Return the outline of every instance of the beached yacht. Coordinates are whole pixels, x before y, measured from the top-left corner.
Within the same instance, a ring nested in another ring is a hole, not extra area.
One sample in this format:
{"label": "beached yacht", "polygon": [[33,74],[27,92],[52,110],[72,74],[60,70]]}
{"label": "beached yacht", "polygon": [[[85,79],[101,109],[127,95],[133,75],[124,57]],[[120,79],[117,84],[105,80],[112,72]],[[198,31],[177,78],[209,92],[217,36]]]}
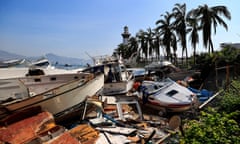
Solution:
{"label": "beached yacht", "polygon": [[10,114],[23,109],[36,106],[41,106],[43,110],[46,110],[57,116],[63,115],[65,112],[78,106],[86,100],[86,98],[92,96],[101,91],[104,84],[104,75],[102,74],[95,75],[88,73],[77,73],[75,74],[66,74],[48,75],[32,76],[20,78],[12,79],[8,79],[0,80],[0,119],[5,117]]}
{"label": "beached yacht", "polygon": [[134,77],[132,73],[126,69],[125,65],[123,63],[119,58],[112,56],[98,56],[93,58],[94,63],[93,66],[90,66],[84,69],[83,72],[97,73],[99,72],[104,73],[105,78],[104,87],[102,93],[103,95],[107,95],[126,94],[130,89],[131,91],[134,81]]}

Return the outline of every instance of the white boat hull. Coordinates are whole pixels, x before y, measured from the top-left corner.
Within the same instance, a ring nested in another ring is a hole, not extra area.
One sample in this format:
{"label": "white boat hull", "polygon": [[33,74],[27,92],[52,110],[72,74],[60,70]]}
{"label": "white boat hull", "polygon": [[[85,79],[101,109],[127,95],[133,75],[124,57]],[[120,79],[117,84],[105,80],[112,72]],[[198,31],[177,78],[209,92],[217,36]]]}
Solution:
{"label": "white boat hull", "polygon": [[87,97],[92,96],[102,89],[104,82],[104,75],[102,74],[97,76],[93,79],[88,81],[76,80],[72,82],[63,85],[59,87],[53,89],[45,93],[28,98],[17,102],[12,103],[8,103],[2,104],[4,108],[11,112],[12,112],[16,111],[35,106],[41,106],[43,110],[47,110],[48,111],[54,115],[58,115],[64,111],[69,109],[85,101]]}
{"label": "white boat hull", "polygon": [[158,110],[163,110],[164,108],[164,111],[173,112],[181,112],[186,111],[192,108],[192,104],[178,105],[172,105],[161,103],[158,101],[149,101],[149,103],[147,103],[148,106]]}
{"label": "white boat hull", "polygon": [[116,57],[110,56],[99,56],[101,57],[92,58],[94,59],[94,63],[95,65],[87,67],[87,68],[83,70],[83,72],[96,73],[100,72],[104,73],[105,77],[105,82],[102,94],[105,95],[120,95],[128,93],[132,88],[134,83],[134,78],[132,72],[128,71],[127,70],[125,66],[121,61],[121,60]]}
{"label": "white boat hull", "polygon": [[74,80],[79,79],[86,80],[86,78],[90,76],[90,74],[84,73],[70,73],[66,74],[61,74],[47,75],[31,76],[18,78],[6,79],[0,80],[0,101],[12,97],[10,98],[17,99],[22,99],[25,97],[33,96],[41,94],[52,89],[60,86]]}
{"label": "white boat hull", "polygon": [[141,97],[145,103],[146,103],[153,106],[154,107],[159,107],[160,109],[165,108],[167,111],[178,112],[189,110],[193,105],[194,101],[194,94],[186,88],[180,85],[175,82],[168,79],[167,81],[163,82],[153,82],[147,81],[144,83],[142,84],[146,86],[146,88],[144,92]]}
{"label": "white boat hull", "polygon": [[[12,67],[8,68],[0,68],[0,79],[4,79],[17,78],[24,77],[28,75],[29,73],[30,68],[28,67]],[[41,70],[45,73],[43,74],[47,75],[62,74],[76,73],[79,71],[77,70],[69,70],[53,68],[35,68]]]}

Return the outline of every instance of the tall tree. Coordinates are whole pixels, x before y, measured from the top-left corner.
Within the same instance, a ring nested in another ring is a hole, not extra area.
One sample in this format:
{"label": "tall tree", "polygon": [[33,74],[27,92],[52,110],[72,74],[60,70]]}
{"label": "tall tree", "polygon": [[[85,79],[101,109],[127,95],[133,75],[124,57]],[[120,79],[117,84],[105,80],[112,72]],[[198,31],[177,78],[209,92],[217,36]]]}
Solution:
{"label": "tall tree", "polygon": [[152,57],[153,59],[154,47],[153,41],[154,35],[154,34],[151,28],[148,28],[146,32],[145,33],[147,45],[148,49],[147,47],[148,51],[148,55]]}
{"label": "tall tree", "polygon": [[130,57],[128,58],[132,58],[134,55],[139,56],[138,49],[138,42],[136,38],[137,37],[131,37],[129,40],[128,44],[129,52],[128,50]]}
{"label": "tall tree", "polygon": [[141,54],[144,55],[145,59],[149,58],[148,57],[148,52],[146,39],[145,35],[145,31],[141,30],[140,29],[137,35],[138,40],[140,44],[140,45],[139,49]]}
{"label": "tall tree", "polygon": [[186,58],[186,63],[187,61],[188,56],[187,45],[186,38],[187,34],[186,25],[186,4],[181,4],[177,3],[176,5],[175,3],[175,6],[172,10],[173,16],[175,17],[175,21],[173,23],[175,27],[176,31],[177,34],[181,43],[182,49],[182,57],[183,59],[183,54],[185,50]]}
{"label": "tall tree", "polygon": [[173,55],[173,61],[176,66],[177,64],[177,52],[176,54],[177,48],[177,38],[175,34],[172,34],[171,37],[170,41],[171,39],[171,45],[173,52],[173,54],[172,53],[171,58],[172,60],[172,55]]}
{"label": "tall tree", "polygon": [[194,65],[195,63],[196,65],[196,46],[199,42],[199,37],[198,32],[200,29],[200,27],[199,27],[197,19],[191,15],[192,12],[190,11],[187,15],[187,31],[191,32],[188,34],[190,34],[189,36],[189,40],[191,43],[193,50]]}
{"label": "tall tree", "polygon": [[163,17],[164,18],[157,21],[156,22],[157,27],[156,30],[160,32],[159,33],[162,38],[162,42],[165,48],[167,57],[167,60],[169,60],[171,53],[171,39],[173,34],[174,36],[173,29],[174,28],[173,25],[171,23],[172,15],[168,12],[167,11],[165,15],[162,15]]}
{"label": "tall tree", "polygon": [[212,36],[212,28],[214,28],[214,34],[216,34],[216,28],[218,24],[222,25],[227,31],[228,27],[224,20],[220,17],[223,16],[229,20],[231,20],[231,15],[226,6],[218,6],[208,7],[208,5],[204,4],[206,5],[199,6],[197,9],[193,10],[193,15],[198,18],[201,28],[202,26],[203,43],[206,49],[207,47],[209,52],[209,53],[214,51],[213,44],[211,36]]}
{"label": "tall tree", "polygon": [[119,56],[123,58],[124,58],[124,59],[129,57],[129,53],[128,50],[129,52],[128,46],[122,43],[120,44],[119,44],[117,48],[114,50],[114,54]]}
{"label": "tall tree", "polygon": [[155,28],[154,30],[154,43],[153,41],[154,49],[156,54],[157,60],[160,60],[160,50],[161,40],[159,30],[158,32]]}
{"label": "tall tree", "polygon": [[136,38],[135,37],[131,37],[128,42],[128,48],[130,49],[130,53],[134,53],[138,51],[138,43]]}

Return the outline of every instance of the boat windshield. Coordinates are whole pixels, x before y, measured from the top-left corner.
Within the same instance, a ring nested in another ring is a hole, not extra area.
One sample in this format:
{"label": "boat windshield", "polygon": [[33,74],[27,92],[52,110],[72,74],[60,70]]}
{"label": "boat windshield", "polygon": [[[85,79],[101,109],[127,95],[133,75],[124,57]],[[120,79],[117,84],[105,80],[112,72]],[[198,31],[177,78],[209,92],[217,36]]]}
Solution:
{"label": "boat windshield", "polygon": [[172,90],[168,92],[165,94],[171,97],[179,92],[176,90]]}
{"label": "boat windshield", "polygon": [[145,87],[146,87],[148,91],[154,91],[159,89],[163,87],[163,85],[157,84],[149,84],[151,83],[145,85]]}
{"label": "boat windshield", "polygon": [[119,65],[115,64],[110,64],[112,65],[108,65],[106,66],[107,74],[106,76],[107,78],[106,82],[111,82],[109,83],[113,82],[117,82],[121,80],[122,79],[121,74],[121,67],[120,69]]}

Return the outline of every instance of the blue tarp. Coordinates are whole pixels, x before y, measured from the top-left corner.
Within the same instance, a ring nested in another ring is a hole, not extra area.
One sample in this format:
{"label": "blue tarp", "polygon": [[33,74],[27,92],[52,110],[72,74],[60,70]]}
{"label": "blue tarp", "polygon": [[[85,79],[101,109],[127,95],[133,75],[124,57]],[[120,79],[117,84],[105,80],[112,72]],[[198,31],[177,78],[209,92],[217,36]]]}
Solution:
{"label": "blue tarp", "polygon": [[204,102],[205,101],[213,95],[213,92],[211,91],[205,90],[207,89],[198,90],[191,87],[188,87],[188,89],[197,95],[198,99],[200,102]]}

